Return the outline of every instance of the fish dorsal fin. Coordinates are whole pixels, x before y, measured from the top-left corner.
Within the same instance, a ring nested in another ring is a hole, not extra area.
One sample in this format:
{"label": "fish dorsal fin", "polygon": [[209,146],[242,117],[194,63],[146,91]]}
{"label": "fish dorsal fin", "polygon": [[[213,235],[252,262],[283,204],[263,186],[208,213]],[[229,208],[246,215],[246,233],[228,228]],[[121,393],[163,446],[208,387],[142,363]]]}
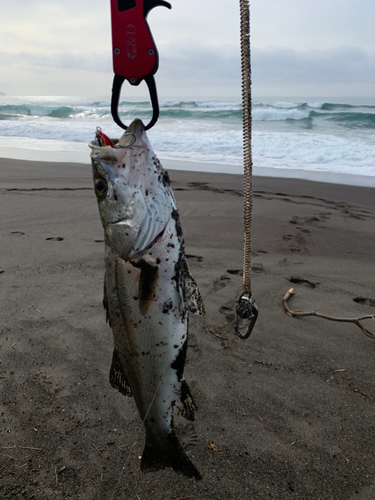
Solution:
{"label": "fish dorsal fin", "polygon": [[186,308],[191,312],[198,315],[204,315],[205,311],[203,301],[196,282],[190,272],[187,261],[184,254],[179,261],[179,284],[182,296],[182,299]]}

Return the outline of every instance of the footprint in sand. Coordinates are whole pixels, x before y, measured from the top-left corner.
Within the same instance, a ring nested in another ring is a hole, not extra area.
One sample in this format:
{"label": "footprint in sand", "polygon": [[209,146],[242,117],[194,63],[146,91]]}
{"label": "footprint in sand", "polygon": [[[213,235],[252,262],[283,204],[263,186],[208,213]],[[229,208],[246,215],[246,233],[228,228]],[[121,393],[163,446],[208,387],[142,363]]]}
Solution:
{"label": "footprint in sand", "polygon": [[233,313],[233,309],[229,307],[225,306],[221,306],[219,309],[219,311],[220,313],[225,315],[225,319],[229,322],[233,322],[235,318],[235,314]]}
{"label": "footprint in sand", "polygon": [[306,286],[310,288],[314,288],[320,283],[314,283],[308,280],[297,277],[293,277],[293,276],[289,278],[285,278],[289,281],[294,284],[301,284]]}
{"label": "footprint in sand", "polygon": [[[308,248],[306,247],[307,243],[306,238],[300,233],[304,233],[307,235],[310,231],[298,225],[296,225],[296,230],[297,230],[295,235],[289,234],[282,235],[282,239],[287,242],[290,242],[290,251],[293,253],[299,253],[302,251],[308,253]],[[292,220],[288,221],[292,224],[297,224],[301,224],[301,221],[296,215]]]}
{"label": "footprint in sand", "polygon": [[195,261],[199,262],[203,261],[203,257],[189,254],[186,254],[186,258],[190,260],[197,260]]}
{"label": "footprint in sand", "polygon": [[[322,222],[325,222],[331,218],[329,216],[332,214],[327,212],[328,213],[318,213],[319,217],[317,216],[306,217],[302,218],[297,216],[293,216],[289,223],[294,225],[299,224],[301,225],[306,224],[310,225],[315,226]],[[297,228],[302,231],[309,232],[308,230],[304,230],[301,226]],[[321,227],[326,227],[324,226],[318,226]]]}
{"label": "footprint in sand", "polygon": [[238,269],[236,270],[227,270],[227,274],[228,273],[232,275],[237,275],[241,276],[243,275],[243,271]]}
{"label": "footprint in sand", "polygon": [[[251,270],[254,272],[261,273],[259,272],[264,272],[264,267],[262,263],[255,263],[251,266]],[[235,270],[227,270],[227,273],[234,275],[243,276],[243,270],[241,269],[237,269]]]}
{"label": "footprint in sand", "polygon": [[215,280],[213,284],[213,291],[215,292],[227,286],[228,281],[230,281],[230,277],[226,276],[227,275],[222,275],[219,279]]}
{"label": "footprint in sand", "polygon": [[353,299],[356,303],[358,303],[362,305],[367,305],[375,307],[375,301],[374,299],[359,297],[357,297]]}
{"label": "footprint in sand", "polygon": [[61,241],[65,238],[61,237],[49,237],[45,239],[48,241]]}

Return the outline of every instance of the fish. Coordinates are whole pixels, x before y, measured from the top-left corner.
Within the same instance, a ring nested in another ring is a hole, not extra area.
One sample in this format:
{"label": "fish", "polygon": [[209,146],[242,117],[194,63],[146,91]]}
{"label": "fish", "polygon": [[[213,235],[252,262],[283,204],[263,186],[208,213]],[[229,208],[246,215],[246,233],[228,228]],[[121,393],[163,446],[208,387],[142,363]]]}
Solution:
{"label": "fish", "polygon": [[107,320],[113,332],[114,349],[110,374],[110,384],[124,395],[133,396],[145,430],[145,445],[141,460],[141,470],[145,472],[158,470],[169,467],[186,476],[200,479],[201,475],[186,453],[175,432],[173,418],[177,413],[189,420],[194,420],[195,402],[183,374],[187,350],[189,312],[204,315],[204,305],[196,282],[190,272],[184,248],[184,240],[178,210],[168,175],[152,149],[141,120],[135,119],[119,140],[103,138],[100,129],[90,144],[94,188],[104,232],[105,252],[104,306]]}

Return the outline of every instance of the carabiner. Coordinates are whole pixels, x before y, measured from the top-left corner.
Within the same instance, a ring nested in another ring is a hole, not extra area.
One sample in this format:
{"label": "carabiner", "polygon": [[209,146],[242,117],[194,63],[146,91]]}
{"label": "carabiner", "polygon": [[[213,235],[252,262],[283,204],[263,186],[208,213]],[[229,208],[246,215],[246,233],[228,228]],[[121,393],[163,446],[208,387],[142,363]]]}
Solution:
{"label": "carabiner", "polygon": [[[248,338],[251,334],[257,320],[259,311],[256,305],[254,300],[242,294],[239,299],[237,303],[236,313],[235,332],[237,336],[244,340]],[[245,326],[242,325],[245,321]]]}

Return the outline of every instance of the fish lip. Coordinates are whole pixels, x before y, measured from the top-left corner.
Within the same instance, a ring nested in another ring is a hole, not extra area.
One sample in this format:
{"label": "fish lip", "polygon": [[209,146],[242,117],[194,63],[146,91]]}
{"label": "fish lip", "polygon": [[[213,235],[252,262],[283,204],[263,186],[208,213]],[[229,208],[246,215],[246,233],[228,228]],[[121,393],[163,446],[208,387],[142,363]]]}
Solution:
{"label": "fish lip", "polygon": [[119,219],[115,221],[108,223],[112,225],[116,224],[119,224],[129,220],[130,219],[124,218],[120,218],[122,219]]}

